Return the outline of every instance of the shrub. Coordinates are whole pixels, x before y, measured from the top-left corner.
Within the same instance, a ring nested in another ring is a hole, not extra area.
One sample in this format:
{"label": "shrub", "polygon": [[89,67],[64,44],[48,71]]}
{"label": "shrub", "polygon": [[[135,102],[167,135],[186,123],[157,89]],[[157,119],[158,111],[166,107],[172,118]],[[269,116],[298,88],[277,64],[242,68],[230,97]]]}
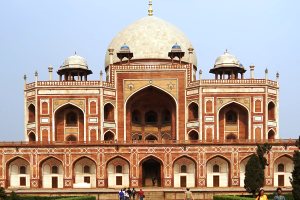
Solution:
{"label": "shrub", "polygon": [[0,187],[0,199],[6,199],[7,197],[6,192],[5,194],[5,189],[2,187]]}
{"label": "shrub", "polygon": [[[292,174],[292,179],[290,180],[293,188],[292,192],[295,197],[300,198],[300,154],[299,150],[295,150],[293,156],[293,160],[294,168]],[[295,143],[295,146],[299,148],[297,149],[300,149],[300,135],[299,138]]]}
{"label": "shrub", "polygon": [[13,191],[12,191],[9,197],[10,200],[21,200],[20,196],[18,195]]}
{"label": "shrub", "polygon": [[214,197],[213,195],[213,200],[253,200],[253,198],[245,197],[238,196],[222,195],[215,195]]}

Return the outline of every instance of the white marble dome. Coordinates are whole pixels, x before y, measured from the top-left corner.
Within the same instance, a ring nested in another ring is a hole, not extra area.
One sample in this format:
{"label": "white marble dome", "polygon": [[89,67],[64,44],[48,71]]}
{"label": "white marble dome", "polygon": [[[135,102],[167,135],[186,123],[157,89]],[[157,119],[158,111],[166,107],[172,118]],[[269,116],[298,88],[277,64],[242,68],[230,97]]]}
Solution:
{"label": "white marble dome", "polygon": [[[171,24],[159,18],[152,16],[148,16],[134,22],[125,28],[117,34],[108,47],[114,49],[113,63],[119,62],[119,58],[117,57],[117,53],[124,44],[125,43],[130,49],[134,56],[131,60],[138,59],[170,59],[168,56],[168,52],[170,52],[172,47],[177,43],[185,53],[185,55],[182,59],[182,61],[189,62],[189,55],[188,48],[193,46],[187,36],[177,28]],[[197,67],[197,60],[195,51],[194,50],[193,55],[192,63]],[[109,66],[109,53],[107,50],[105,60],[105,66]]]}
{"label": "white marble dome", "polygon": [[217,58],[214,65],[215,68],[222,66],[231,65],[229,66],[234,65],[235,65],[239,66],[239,62],[237,58],[233,55],[228,52],[227,53],[227,49],[226,52]]}
{"label": "white marble dome", "polygon": [[79,68],[88,69],[88,66],[86,60],[82,57],[77,55],[75,51],[75,54],[67,58],[63,64],[63,68],[67,67],[74,68]]}

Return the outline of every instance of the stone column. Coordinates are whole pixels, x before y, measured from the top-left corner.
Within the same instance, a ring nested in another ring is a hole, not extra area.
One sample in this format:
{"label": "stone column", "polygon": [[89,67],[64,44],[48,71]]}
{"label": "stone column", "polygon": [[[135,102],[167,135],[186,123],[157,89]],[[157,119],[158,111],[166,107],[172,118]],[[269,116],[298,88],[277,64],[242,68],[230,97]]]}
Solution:
{"label": "stone column", "polygon": [[202,77],[202,70],[200,68],[199,75],[200,83],[201,85]]}
{"label": "stone column", "polygon": [[27,133],[27,121],[28,123],[27,114],[27,107],[26,102],[27,104],[27,99],[26,84],[26,80],[27,78],[25,74],[24,77],[24,129],[25,133],[24,131],[25,137],[25,141],[29,141]]}
{"label": "stone column", "polygon": [[52,81],[52,73],[53,67],[51,66],[48,67],[49,73],[49,81]]}
{"label": "stone column", "polygon": [[113,53],[114,49],[111,47],[107,50],[109,51],[109,56],[110,60],[109,64],[113,64]]}
{"label": "stone column", "polygon": [[35,86],[37,86],[38,76],[38,72],[36,70],[35,75]]}
{"label": "stone column", "polygon": [[265,79],[267,85],[268,77],[268,69],[266,67],[265,74]]}
{"label": "stone column", "polygon": [[100,74],[100,86],[104,85],[103,84],[103,73],[101,69]]}
{"label": "stone column", "polygon": [[251,79],[254,79],[254,68],[255,66],[251,63],[250,67],[251,75]]}

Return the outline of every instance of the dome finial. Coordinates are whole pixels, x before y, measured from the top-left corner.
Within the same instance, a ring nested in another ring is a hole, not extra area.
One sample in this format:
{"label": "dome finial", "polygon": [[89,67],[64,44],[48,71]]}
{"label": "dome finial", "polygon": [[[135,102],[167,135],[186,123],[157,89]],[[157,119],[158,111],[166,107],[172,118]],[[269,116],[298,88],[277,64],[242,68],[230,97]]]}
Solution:
{"label": "dome finial", "polygon": [[152,4],[152,1],[150,0],[149,2],[149,6],[150,6],[148,10],[149,14],[147,15],[152,16],[153,14],[152,15],[153,9],[151,8]]}
{"label": "dome finial", "polygon": [[76,56],[76,52],[75,50],[75,54]]}
{"label": "dome finial", "polygon": [[226,47],[226,51],[227,53],[227,49]]}

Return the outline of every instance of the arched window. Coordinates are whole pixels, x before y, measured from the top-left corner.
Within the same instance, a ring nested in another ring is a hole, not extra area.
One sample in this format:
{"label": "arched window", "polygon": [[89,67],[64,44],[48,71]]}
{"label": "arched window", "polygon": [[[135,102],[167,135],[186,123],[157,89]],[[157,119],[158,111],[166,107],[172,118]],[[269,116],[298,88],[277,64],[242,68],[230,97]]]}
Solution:
{"label": "arched window", "polygon": [[108,103],[104,106],[104,120],[107,121],[114,121],[114,108],[112,104]]}
{"label": "arched window", "polygon": [[145,120],[146,124],[156,124],[157,122],[157,116],[156,112],[152,111],[148,111],[145,115]]}
{"label": "arched window", "polygon": [[187,168],[186,165],[181,165],[181,173],[186,173],[187,172]]}
{"label": "arched window", "polygon": [[271,101],[268,105],[268,119],[271,120],[275,120],[275,104]]}
{"label": "arched window", "polygon": [[29,135],[29,141],[36,141],[36,137],[34,133],[32,131]]}
{"label": "arched window", "polygon": [[228,111],[226,114],[226,123],[229,124],[236,124],[237,122],[237,117],[236,113],[232,111]]}
{"label": "arched window", "polygon": [[52,174],[57,174],[58,172],[58,167],[56,166],[52,166]]}
{"label": "arched window", "polygon": [[105,133],[104,136],[104,140],[106,141],[110,141],[114,140],[114,134],[110,131],[109,131]]}
{"label": "arched window", "polygon": [[84,173],[90,173],[90,167],[88,166],[84,166]]}
{"label": "arched window", "polygon": [[66,122],[67,126],[76,126],[77,124],[77,115],[73,112],[71,112],[67,114],[66,117]]}
{"label": "arched window", "polygon": [[213,166],[213,172],[219,172],[219,164],[218,166],[217,164]]}
{"label": "arched window", "polygon": [[72,135],[71,135],[67,137],[67,141],[77,141],[76,137]]}
{"label": "arched window", "polygon": [[193,102],[194,103],[191,103],[188,107],[188,120],[191,121],[197,121],[198,119],[198,106],[197,104]]}
{"label": "arched window", "polygon": [[26,174],[26,167],[25,166],[21,166],[20,169],[20,174]]}
{"label": "arched window", "polygon": [[284,165],[283,164],[279,164],[278,167],[278,172],[284,172]]}
{"label": "arched window", "polygon": [[118,165],[117,167],[116,165],[116,173],[122,173],[122,166]]}
{"label": "arched window", "polygon": [[32,104],[30,104],[28,108],[28,123],[36,122],[35,121],[35,106]]}

